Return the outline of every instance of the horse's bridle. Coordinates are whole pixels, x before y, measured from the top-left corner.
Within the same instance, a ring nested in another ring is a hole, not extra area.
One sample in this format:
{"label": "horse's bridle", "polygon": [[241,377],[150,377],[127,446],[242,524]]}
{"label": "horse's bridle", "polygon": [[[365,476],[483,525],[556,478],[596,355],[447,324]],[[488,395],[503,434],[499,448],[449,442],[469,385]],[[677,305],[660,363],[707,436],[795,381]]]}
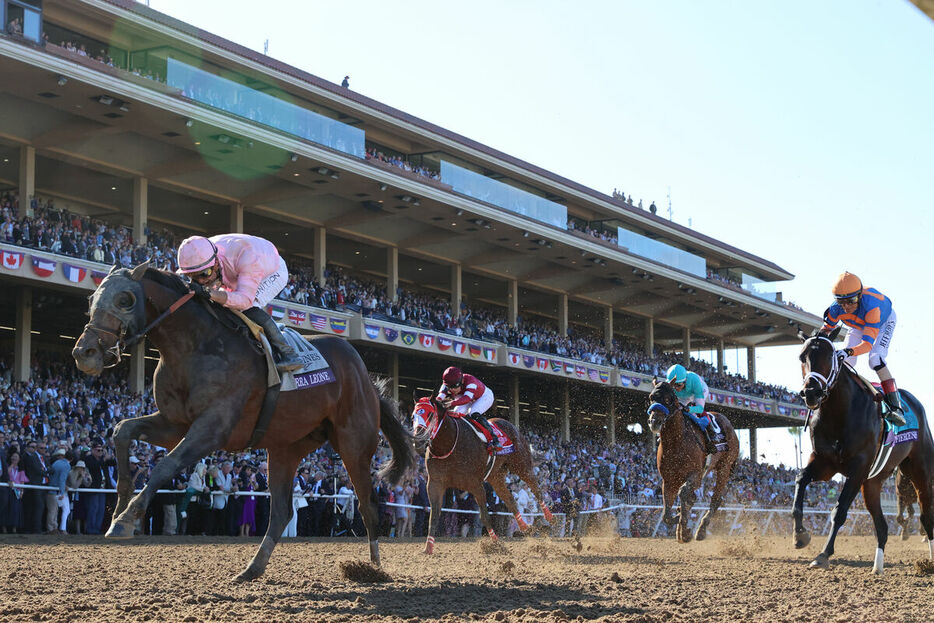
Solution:
{"label": "horse's bridle", "polygon": [[823,335],[816,335],[805,340],[805,348],[808,348],[809,341],[817,339],[825,341],[831,346],[831,369],[829,375],[825,376],[810,369],[804,377],[802,389],[800,393],[803,398],[806,392],[809,381],[813,380],[817,383],[820,394],[818,404],[822,403],[828,397],[830,390],[835,384],[839,376],[841,370],[841,366],[834,351],[833,342],[827,337]]}
{"label": "horse's bridle", "polygon": [[[89,322],[84,326],[84,331],[92,330],[97,336],[97,343],[104,355],[111,355],[114,360],[111,364],[102,366],[106,369],[114,367],[121,362],[123,352],[144,338],[149,332],[193,297],[195,292],[188,292],[179,298],[148,325],[140,331],[127,338],[127,327],[125,322],[115,314],[109,311],[101,312],[114,318],[119,322],[119,334]],[[101,336],[102,333],[112,337],[115,342],[107,348]],[[146,299],[151,303],[151,299]]]}
{"label": "horse's bridle", "polygon": [[[439,433],[445,417],[447,417],[447,413],[446,409],[442,414],[442,409],[436,405],[432,404],[434,408],[432,413],[429,417],[425,427],[429,434],[427,450],[430,457],[439,460],[448,458],[453,453],[458,441],[459,437],[460,426],[455,422],[455,438],[451,448],[445,455],[435,455],[431,450],[431,443]],[[431,424],[434,419],[438,423],[433,428]]]}

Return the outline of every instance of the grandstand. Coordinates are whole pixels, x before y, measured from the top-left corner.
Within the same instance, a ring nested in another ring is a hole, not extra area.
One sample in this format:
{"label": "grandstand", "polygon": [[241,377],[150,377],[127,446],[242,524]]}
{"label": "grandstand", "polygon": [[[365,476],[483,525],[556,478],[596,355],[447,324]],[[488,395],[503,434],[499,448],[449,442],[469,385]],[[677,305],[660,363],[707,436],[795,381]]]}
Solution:
{"label": "grandstand", "polygon": [[[772,262],[661,218],[622,197],[591,189],[127,0],[1,0],[4,33],[0,38],[0,67],[6,87],[0,97],[0,279],[7,294],[0,301],[0,348],[11,356],[14,379],[28,380],[35,352],[69,352],[85,323],[86,297],[116,260],[133,263],[149,258],[171,268],[177,241],[188,235],[241,231],[273,240],[289,263],[293,280],[270,312],[304,332],[338,334],[354,342],[372,371],[389,375],[396,398],[406,400],[415,387],[436,387],[441,369],[453,361],[482,377],[496,394],[498,415],[569,441],[578,436],[604,436],[610,444],[630,434],[625,426],[642,420],[651,375],[675,360],[691,363],[691,351],[716,351],[718,365],[705,368],[715,404],[740,428],[750,429],[750,457],[756,457],[756,428],[801,425],[806,411],[790,391],[761,384],[755,371],[755,349],[797,342],[796,331],[818,327],[820,318],[782,300],[775,287],[794,276]],[[159,355],[142,343],[124,365],[131,391],[142,391]],[[748,356],[746,379],[724,374],[724,351],[739,348]]]}

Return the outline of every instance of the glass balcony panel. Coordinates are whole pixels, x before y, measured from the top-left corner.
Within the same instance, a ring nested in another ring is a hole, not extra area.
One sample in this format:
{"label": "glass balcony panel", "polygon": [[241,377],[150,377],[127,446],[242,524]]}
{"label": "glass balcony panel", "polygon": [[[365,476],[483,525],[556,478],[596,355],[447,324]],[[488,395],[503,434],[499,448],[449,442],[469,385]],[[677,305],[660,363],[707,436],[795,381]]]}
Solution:
{"label": "glass balcony panel", "polygon": [[706,260],[702,257],[636,233],[618,226],[618,245],[629,253],[669,266],[706,279]]}

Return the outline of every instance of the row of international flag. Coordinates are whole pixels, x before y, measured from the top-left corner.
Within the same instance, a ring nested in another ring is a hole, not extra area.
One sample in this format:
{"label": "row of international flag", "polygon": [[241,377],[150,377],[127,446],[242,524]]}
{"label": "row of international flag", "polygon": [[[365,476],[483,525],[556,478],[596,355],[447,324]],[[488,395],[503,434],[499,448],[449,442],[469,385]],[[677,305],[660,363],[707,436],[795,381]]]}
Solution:
{"label": "row of international flag", "polygon": [[536,369],[542,372],[550,372],[556,374],[563,374],[567,376],[573,376],[580,379],[588,379],[595,382],[608,383],[610,379],[609,371],[578,365],[572,362],[540,357],[533,355],[511,351],[507,351],[507,364],[518,367],[523,366],[530,369]]}
{"label": "row of international flag", "polygon": [[278,322],[283,322],[287,320],[291,324],[299,326],[305,326],[306,319],[312,329],[323,332],[330,332],[338,335],[342,335],[346,333],[349,327],[347,319],[308,312],[291,308],[287,308],[271,304],[266,307],[266,311]]}
{"label": "row of international flag", "polygon": [[371,340],[377,340],[382,339],[389,343],[395,343],[397,339],[402,344],[408,346],[418,346],[426,350],[435,350],[483,360],[494,364],[497,359],[497,352],[495,347],[463,341],[447,336],[376,325],[369,323],[364,323],[364,335]]}
{"label": "row of international flag", "polygon": [[59,267],[63,276],[69,281],[77,284],[83,282],[89,274],[97,286],[107,274],[106,272],[96,271],[80,266],[49,259],[38,255],[30,255],[30,262],[26,261],[26,253],[4,250],[0,253],[0,264],[5,270],[14,271],[22,270],[25,264],[29,264],[34,274],[43,279],[51,277]]}

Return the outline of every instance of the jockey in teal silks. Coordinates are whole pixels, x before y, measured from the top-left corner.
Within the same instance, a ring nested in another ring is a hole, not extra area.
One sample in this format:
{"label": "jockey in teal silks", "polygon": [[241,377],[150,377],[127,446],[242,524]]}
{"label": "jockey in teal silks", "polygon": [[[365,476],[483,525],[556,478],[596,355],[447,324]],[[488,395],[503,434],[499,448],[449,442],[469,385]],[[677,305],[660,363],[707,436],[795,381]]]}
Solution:
{"label": "jockey in teal silks", "polygon": [[719,433],[716,424],[711,416],[705,412],[705,404],[709,394],[708,387],[702,378],[694,372],[687,371],[683,365],[677,364],[670,367],[666,374],[666,378],[672,387],[680,403],[685,407],[684,411],[688,416],[705,434],[707,453],[716,453],[716,442],[715,435]]}

